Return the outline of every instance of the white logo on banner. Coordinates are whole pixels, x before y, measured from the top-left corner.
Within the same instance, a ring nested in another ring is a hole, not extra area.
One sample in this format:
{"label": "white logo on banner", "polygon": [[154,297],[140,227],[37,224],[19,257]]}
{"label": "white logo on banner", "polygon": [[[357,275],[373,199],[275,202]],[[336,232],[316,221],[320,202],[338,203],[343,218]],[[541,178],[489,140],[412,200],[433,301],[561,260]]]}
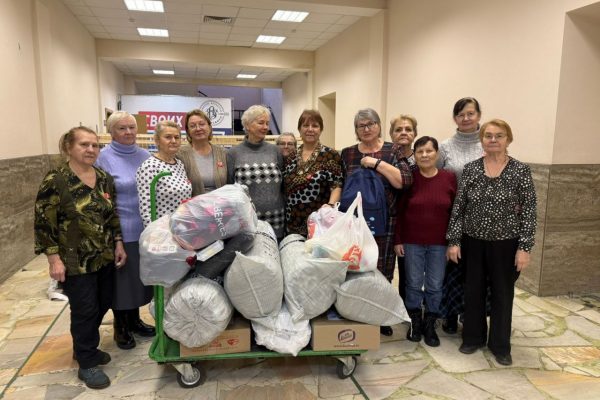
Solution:
{"label": "white logo on banner", "polygon": [[223,106],[219,102],[212,100],[208,100],[200,105],[200,109],[205,112],[208,116],[213,126],[219,125],[224,119],[227,114]]}

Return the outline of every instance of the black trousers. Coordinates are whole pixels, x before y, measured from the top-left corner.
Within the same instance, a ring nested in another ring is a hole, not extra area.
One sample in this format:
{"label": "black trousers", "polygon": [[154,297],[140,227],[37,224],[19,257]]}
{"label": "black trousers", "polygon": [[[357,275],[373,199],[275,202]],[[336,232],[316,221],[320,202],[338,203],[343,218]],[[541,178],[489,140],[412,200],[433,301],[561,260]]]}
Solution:
{"label": "black trousers", "polygon": [[101,357],[98,348],[100,340],[99,328],[105,314],[112,307],[114,265],[110,264],[93,273],[78,275],[67,276],[64,283],[64,290],[69,299],[71,315],[71,323],[70,328],[75,356],[79,364],[80,368],[87,369],[98,365]]}
{"label": "black trousers", "polygon": [[[505,355],[510,353],[511,349],[510,342],[513,300],[514,296],[514,285],[519,276],[514,264],[515,256],[518,246],[518,239],[514,239],[494,241],[485,241],[466,236],[463,241],[461,252],[463,264],[466,272],[465,295],[465,309],[463,329],[463,343],[469,345],[482,345],[486,343],[489,349],[495,354]],[[491,300],[490,324],[488,337],[486,315],[486,295],[488,282],[490,286]]]}

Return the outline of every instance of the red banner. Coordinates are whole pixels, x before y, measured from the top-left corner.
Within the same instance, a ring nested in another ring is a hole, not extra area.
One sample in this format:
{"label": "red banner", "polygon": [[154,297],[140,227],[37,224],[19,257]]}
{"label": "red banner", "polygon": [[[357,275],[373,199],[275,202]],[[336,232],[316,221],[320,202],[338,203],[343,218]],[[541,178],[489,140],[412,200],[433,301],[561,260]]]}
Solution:
{"label": "red banner", "polygon": [[166,120],[170,120],[176,122],[179,126],[182,131],[185,131],[184,125],[186,112],[171,112],[149,111],[139,111],[138,114],[146,116],[146,123],[148,131],[154,131],[157,124],[162,121]]}

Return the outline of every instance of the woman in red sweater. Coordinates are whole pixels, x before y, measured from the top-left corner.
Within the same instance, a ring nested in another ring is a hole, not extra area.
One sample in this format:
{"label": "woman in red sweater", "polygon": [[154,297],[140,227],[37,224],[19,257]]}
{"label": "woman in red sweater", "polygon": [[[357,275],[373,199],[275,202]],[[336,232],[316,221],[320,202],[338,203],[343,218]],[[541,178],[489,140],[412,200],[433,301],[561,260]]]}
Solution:
{"label": "woman in red sweater", "polygon": [[[398,222],[396,226],[394,249],[397,255],[405,257],[406,282],[406,295],[405,304],[412,321],[411,327],[407,333],[407,339],[417,342],[424,336],[425,343],[430,346],[439,346],[440,342],[435,330],[435,321],[439,316],[446,262],[446,232],[457,187],[455,175],[447,170],[437,169],[436,164],[438,156],[438,142],[434,137],[423,136],[414,143],[414,155],[418,170],[413,171],[414,183],[407,193],[398,204]],[[422,307],[425,302],[425,316],[423,324]]]}

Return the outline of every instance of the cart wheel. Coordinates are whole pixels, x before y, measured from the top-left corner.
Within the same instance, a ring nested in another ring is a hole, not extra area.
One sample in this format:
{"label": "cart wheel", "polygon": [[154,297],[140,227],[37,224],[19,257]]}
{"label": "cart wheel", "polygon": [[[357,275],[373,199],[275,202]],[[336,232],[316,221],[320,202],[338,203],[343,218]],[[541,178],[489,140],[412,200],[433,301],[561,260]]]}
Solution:
{"label": "cart wheel", "polygon": [[199,364],[190,364],[187,370],[188,374],[177,373],[177,381],[179,385],[183,388],[193,388],[201,385],[205,382],[207,377],[206,372]]}
{"label": "cart wheel", "polygon": [[352,376],[356,368],[357,364],[357,358],[354,356],[346,358],[347,362],[345,362],[340,359],[338,359],[336,371],[339,378],[342,379],[346,379],[351,376]]}

